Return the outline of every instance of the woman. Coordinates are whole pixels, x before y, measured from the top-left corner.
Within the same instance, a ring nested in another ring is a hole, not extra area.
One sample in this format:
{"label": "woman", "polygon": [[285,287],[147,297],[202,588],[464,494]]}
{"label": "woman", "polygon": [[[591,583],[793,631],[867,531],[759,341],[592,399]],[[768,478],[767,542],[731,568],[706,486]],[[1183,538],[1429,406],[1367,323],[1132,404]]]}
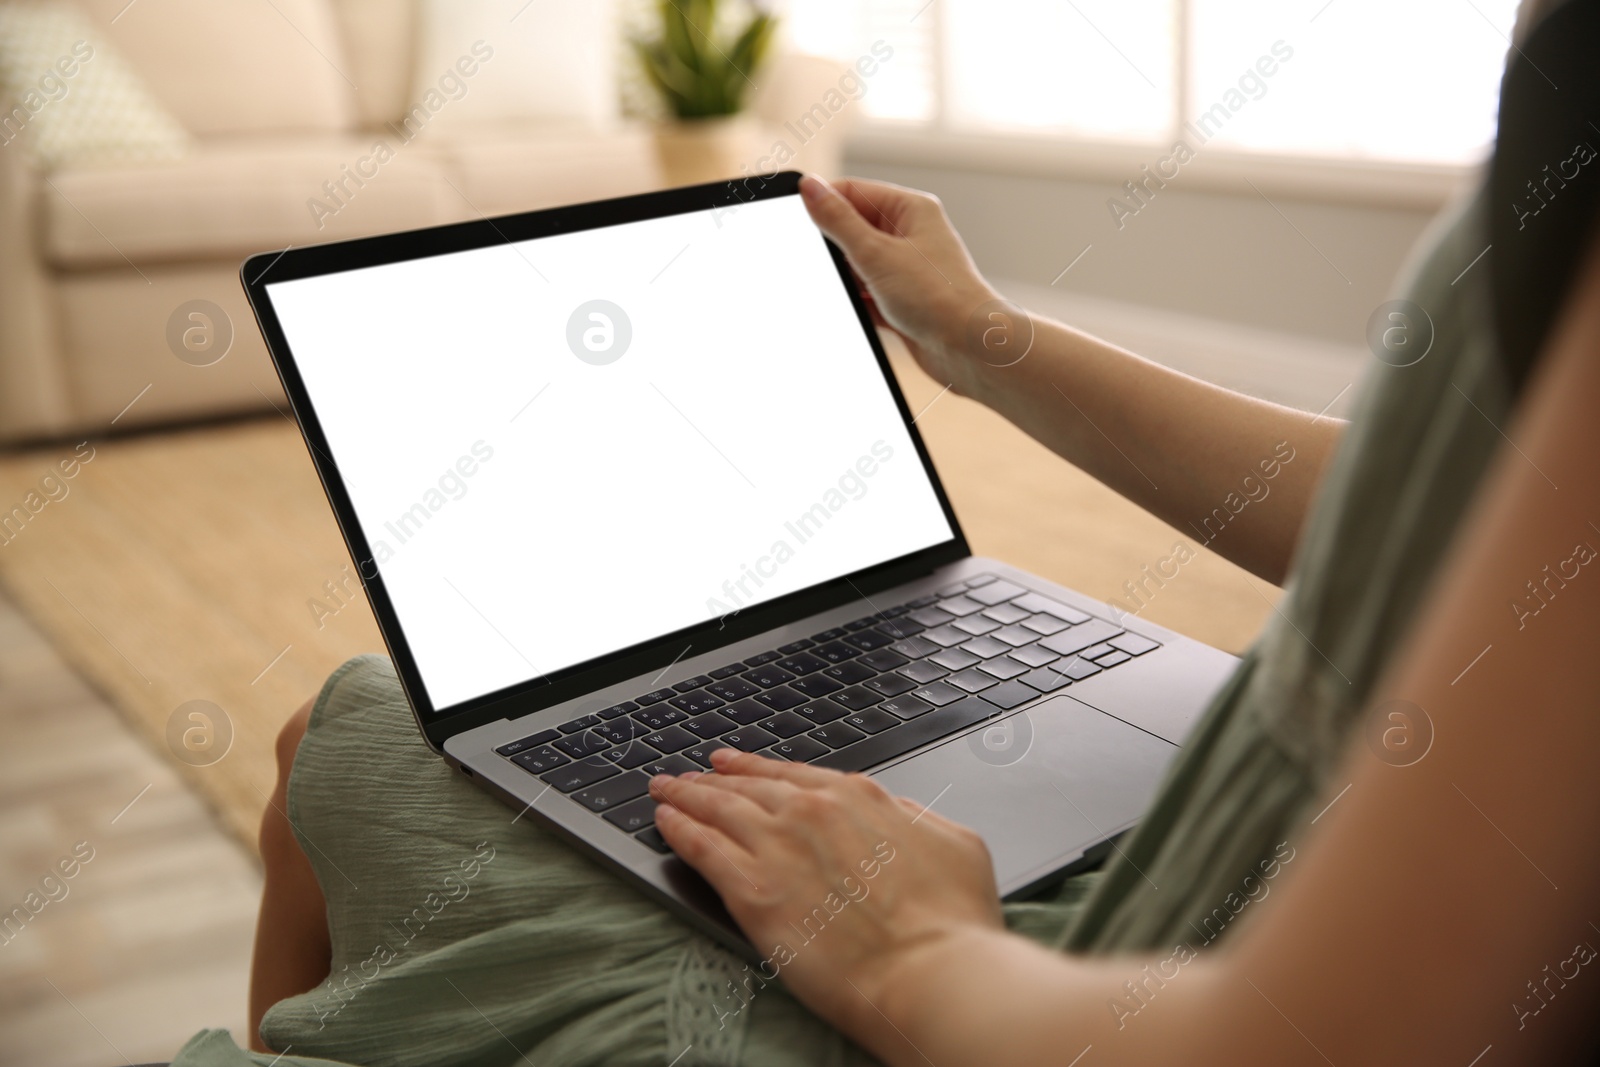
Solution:
{"label": "woman", "polygon": [[[1484,188],[1438,227],[1403,291],[1433,322],[1432,348],[1415,364],[1374,366],[1350,429],[1192,381],[1056,323],[1039,323],[1033,351],[1016,365],[994,367],[967,335],[971,314],[995,298],[934,199],[876,182],[803,183],[812,218],[844,249],[881,321],[901,335],[926,371],[1002,413],[1075,464],[1171,521],[1205,512],[1281,440],[1294,447],[1271,496],[1213,546],[1289,594],[1202,720],[1145,818],[1101,872],[1076,877],[1034,903],[1001,905],[981,840],[861,778],[724,751],[713,775],[656,779],[660,831],[715,887],[770,965],[752,971],[541,831],[515,819],[420,748],[388,662],[371,656],[346,664],[284,731],[281,779],[261,831],[267,873],[252,990],[253,1023],[284,1064],[314,1056],[352,1063],[982,1063],[1559,1063],[1586,1046],[1600,978],[1585,975],[1600,943],[1600,808],[1589,774],[1599,743],[1600,567],[1590,566],[1600,545],[1600,246],[1594,239],[1597,128],[1599,4],[1567,0],[1522,38],[1508,68],[1496,160]],[[273,1062],[206,1031],[184,1048],[179,1063]],[[788,925],[847,884],[856,886],[822,934],[795,950]],[[1560,183],[1527,198],[1548,163]]]}

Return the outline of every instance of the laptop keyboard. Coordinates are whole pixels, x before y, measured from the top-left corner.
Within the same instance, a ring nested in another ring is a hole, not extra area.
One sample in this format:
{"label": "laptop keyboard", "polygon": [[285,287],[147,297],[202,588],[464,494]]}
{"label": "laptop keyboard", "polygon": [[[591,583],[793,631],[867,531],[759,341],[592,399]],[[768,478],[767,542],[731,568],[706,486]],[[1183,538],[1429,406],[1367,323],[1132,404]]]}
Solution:
{"label": "laptop keyboard", "polygon": [[654,801],[646,795],[651,776],[709,769],[711,752],[724,747],[851,772],[869,768],[1154,650],[1159,643],[992,575],[982,575],[910,601],[536,733],[495,750],[659,853],[671,851],[654,826]]}

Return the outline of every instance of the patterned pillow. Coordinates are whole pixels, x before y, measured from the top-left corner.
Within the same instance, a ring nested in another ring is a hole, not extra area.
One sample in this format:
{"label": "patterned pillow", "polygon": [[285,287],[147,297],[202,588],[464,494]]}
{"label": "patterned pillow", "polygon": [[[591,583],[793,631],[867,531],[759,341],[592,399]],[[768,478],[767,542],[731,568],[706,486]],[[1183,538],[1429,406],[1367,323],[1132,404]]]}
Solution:
{"label": "patterned pillow", "polygon": [[188,134],[146,88],[140,78],[104,39],[96,40],[95,28],[77,8],[64,0],[0,0],[0,151],[21,151],[47,169],[82,163],[162,160],[182,156],[191,145]]}

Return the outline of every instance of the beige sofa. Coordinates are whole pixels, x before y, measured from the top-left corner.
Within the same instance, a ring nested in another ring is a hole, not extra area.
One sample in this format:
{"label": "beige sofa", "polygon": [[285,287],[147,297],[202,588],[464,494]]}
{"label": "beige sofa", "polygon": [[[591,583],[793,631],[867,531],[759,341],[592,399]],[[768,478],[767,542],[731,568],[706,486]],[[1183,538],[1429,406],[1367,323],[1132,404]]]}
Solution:
{"label": "beige sofa", "polygon": [[[677,183],[661,171],[651,126],[634,121],[584,126],[541,122],[431,130],[418,121],[412,81],[417,15],[409,0],[279,0],[222,4],[203,0],[81,0],[101,32],[196,139],[192,153],[172,162],[35,170],[18,151],[0,152],[0,441],[10,442],[107,432],[283,405],[281,393],[238,283],[238,264],[250,253],[642,191]],[[840,70],[827,61],[788,55],[769,69],[752,110],[771,132],[821,98]],[[233,336],[225,358],[180,358],[168,334],[204,321],[188,318],[186,304],[206,300],[226,312],[213,345]],[[836,167],[839,129],[830,129],[803,148],[796,164],[828,172]],[[397,149],[379,168],[370,158],[379,139]],[[412,138],[401,146],[395,127],[409,114]]]}

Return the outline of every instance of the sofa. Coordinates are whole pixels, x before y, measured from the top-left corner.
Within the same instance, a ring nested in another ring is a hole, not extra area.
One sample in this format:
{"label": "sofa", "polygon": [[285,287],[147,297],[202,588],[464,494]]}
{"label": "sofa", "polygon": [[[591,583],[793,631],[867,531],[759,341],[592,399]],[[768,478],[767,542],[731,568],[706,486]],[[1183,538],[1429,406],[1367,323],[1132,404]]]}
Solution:
{"label": "sofa", "polygon": [[[77,0],[99,34],[191,136],[189,150],[170,160],[46,167],[7,147],[0,161],[0,443],[87,436],[286,406],[238,281],[239,263],[253,253],[646,191],[679,183],[660,163],[653,123],[640,119],[519,118],[445,124],[432,122],[418,65],[420,0]],[[773,133],[823,95],[843,68],[815,57],[780,53],[762,76],[746,122]],[[837,168],[841,121],[804,145],[792,164],[829,173]],[[606,40],[571,43],[622,54],[618,29]],[[476,62],[463,41],[463,72]]]}

